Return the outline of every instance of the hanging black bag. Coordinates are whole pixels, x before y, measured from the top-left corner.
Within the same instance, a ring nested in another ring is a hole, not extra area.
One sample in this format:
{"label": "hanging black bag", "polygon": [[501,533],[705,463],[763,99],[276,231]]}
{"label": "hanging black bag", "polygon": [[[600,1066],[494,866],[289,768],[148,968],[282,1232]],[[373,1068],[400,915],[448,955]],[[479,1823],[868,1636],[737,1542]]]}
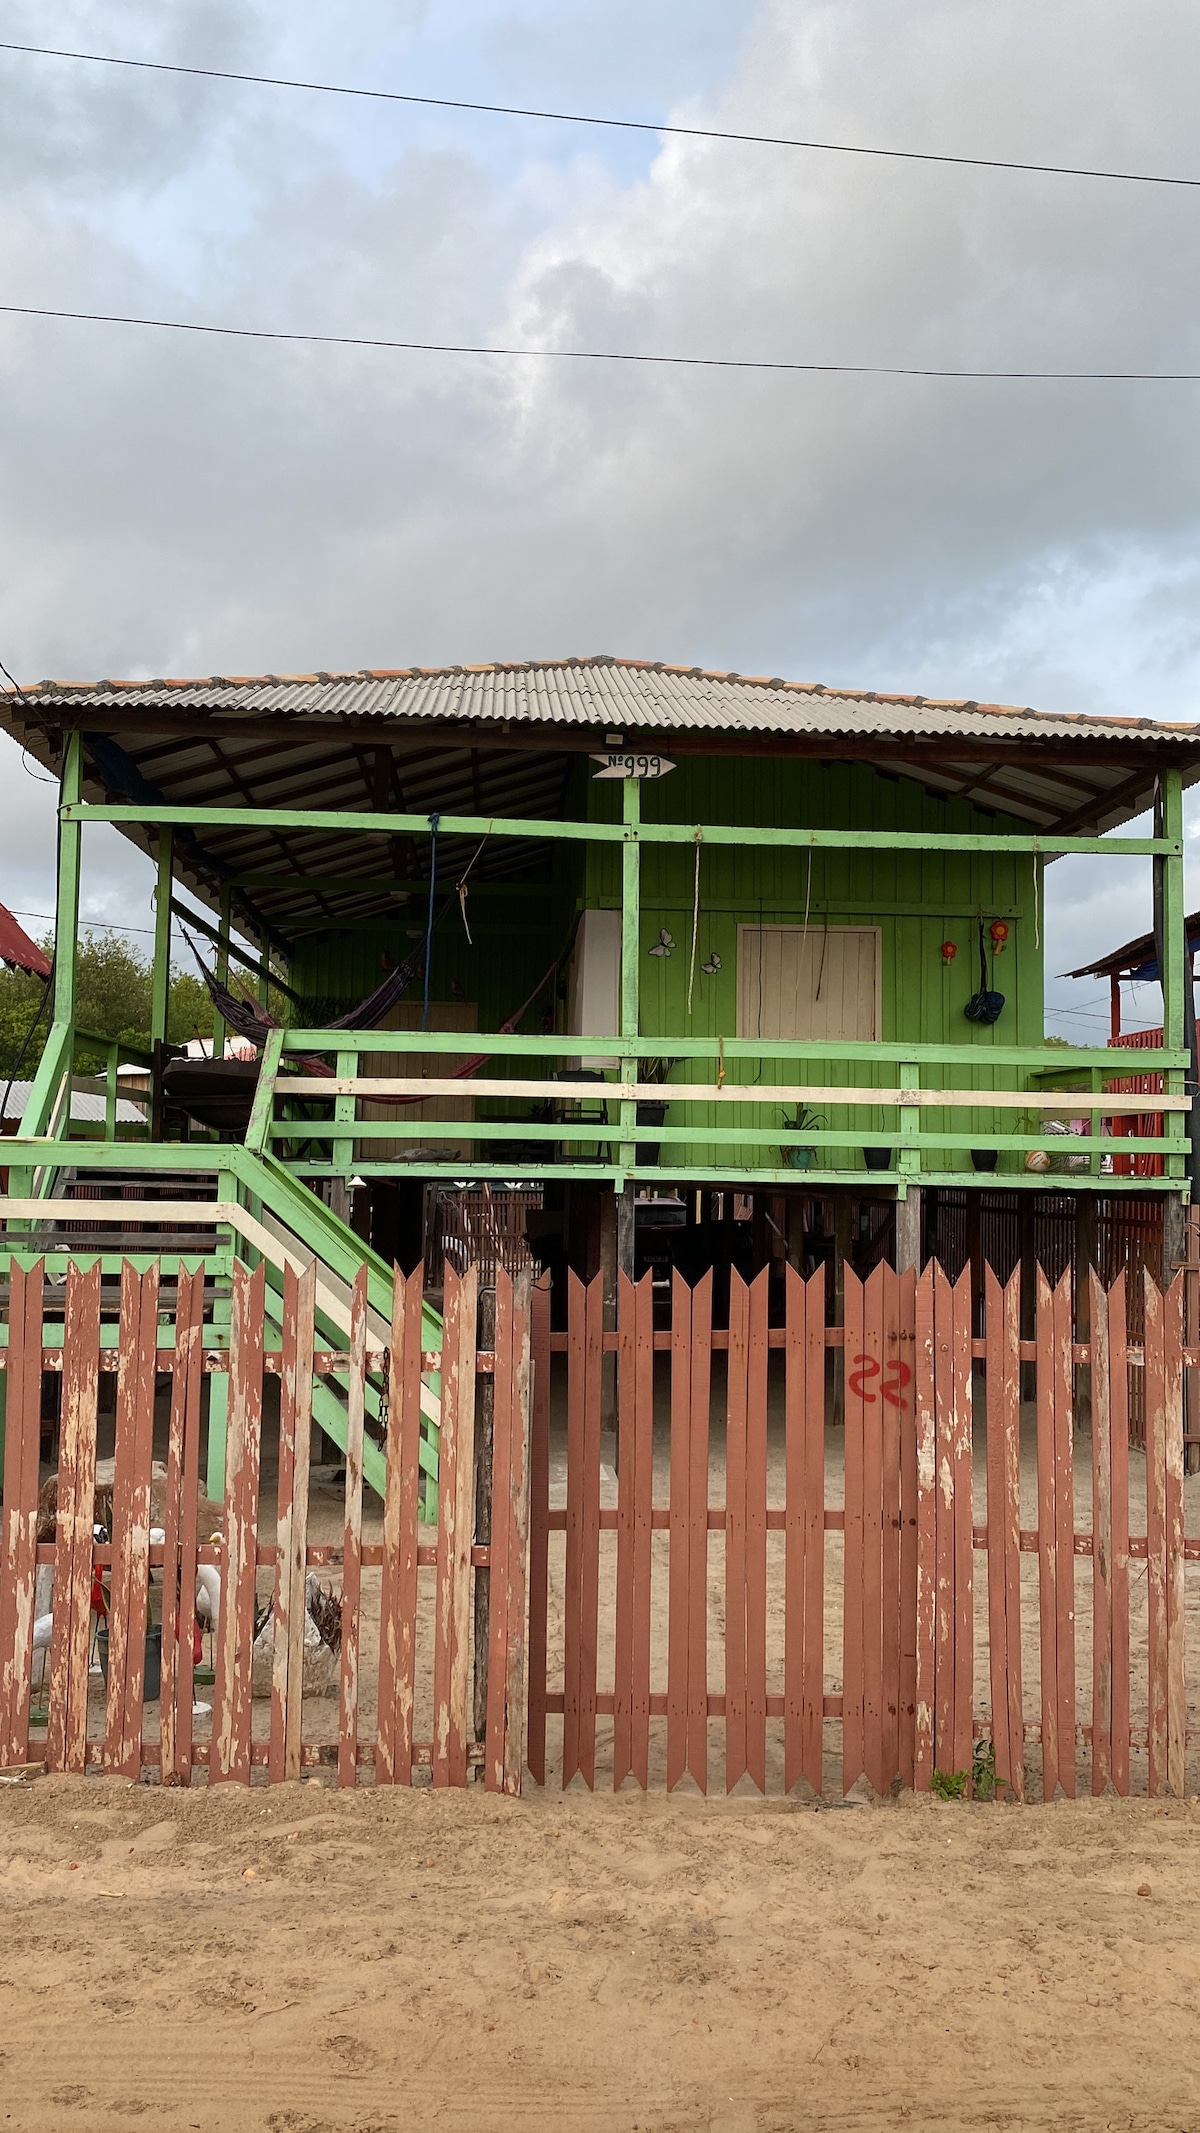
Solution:
{"label": "hanging black bag", "polygon": [[993,1025],[998,1021],[1005,1004],[1005,996],[997,991],[988,989],[983,920],[981,916],[978,923],[980,971],[980,988],[965,1005],[964,1014],[971,1022],[983,1025]]}

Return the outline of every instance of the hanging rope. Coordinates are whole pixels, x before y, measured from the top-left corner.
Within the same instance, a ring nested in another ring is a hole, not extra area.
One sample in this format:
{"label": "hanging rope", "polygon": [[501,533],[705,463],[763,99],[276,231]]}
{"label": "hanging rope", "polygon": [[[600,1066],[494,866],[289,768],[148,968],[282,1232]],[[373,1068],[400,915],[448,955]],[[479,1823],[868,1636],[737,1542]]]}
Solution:
{"label": "hanging rope", "polygon": [[424,1033],[428,1028],[431,974],[431,953],[434,924],[434,904],[436,880],[436,862],[437,840],[440,817],[438,813],[431,813],[429,819],[431,830],[430,875],[425,956],[423,1006],[421,1028]]}
{"label": "hanging rope", "polygon": [[1035,840],[1032,857],[1035,934],[1035,949],[1040,950],[1039,882],[1038,877],[1038,865],[1039,851]]}
{"label": "hanging rope", "polygon": [[692,1012],[694,980],[697,951],[700,892],[700,863],[702,836],[702,829],[698,826],[695,831],[695,867],[693,913],[687,1001],[687,1012],[690,1020]]}
{"label": "hanging rope", "polygon": [[489,822],[489,828],[479,843],[457,885],[457,892],[464,931],[469,945],[474,946],[467,918],[467,886],[468,878],[491,833],[494,819]]}

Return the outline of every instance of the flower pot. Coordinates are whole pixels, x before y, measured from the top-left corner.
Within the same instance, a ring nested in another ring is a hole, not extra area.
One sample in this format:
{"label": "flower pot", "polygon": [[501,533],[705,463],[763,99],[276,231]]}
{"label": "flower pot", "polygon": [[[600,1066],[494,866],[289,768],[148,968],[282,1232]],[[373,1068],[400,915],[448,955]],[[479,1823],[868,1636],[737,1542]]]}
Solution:
{"label": "flower pot", "polygon": [[805,1171],[818,1167],[818,1149],[810,1145],[792,1143],[783,1145],[781,1153],[785,1166],[798,1171]]}
{"label": "flower pot", "polygon": [[890,1148],[868,1147],[863,1149],[864,1167],[869,1171],[885,1171],[891,1167],[893,1152]]}
{"label": "flower pot", "polygon": [[[143,1697],[145,1701],[154,1701],[159,1698],[161,1686],[161,1651],[162,1631],[159,1623],[147,1627],[145,1642]],[[97,1631],[96,1648],[102,1674],[106,1683],[108,1678],[109,1652],[109,1634],[105,1628]]]}
{"label": "flower pot", "polygon": [[998,1161],[998,1150],[992,1149],[972,1149],[971,1154],[972,1164],[976,1172],[993,1172],[997,1169]]}

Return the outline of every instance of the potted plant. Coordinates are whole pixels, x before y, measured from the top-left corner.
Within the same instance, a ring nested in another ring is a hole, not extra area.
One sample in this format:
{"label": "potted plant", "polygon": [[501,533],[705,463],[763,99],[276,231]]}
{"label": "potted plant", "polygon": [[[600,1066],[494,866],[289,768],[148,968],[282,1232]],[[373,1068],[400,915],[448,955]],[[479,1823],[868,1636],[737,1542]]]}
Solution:
{"label": "potted plant", "polygon": [[[806,1170],[819,1167],[820,1151],[813,1145],[788,1141],[783,1144],[780,1151],[783,1165],[796,1170]],[[825,1115],[816,1112],[805,1106],[800,1106],[793,1118],[784,1115],[783,1126],[786,1133],[803,1133],[827,1129],[828,1121]]]}

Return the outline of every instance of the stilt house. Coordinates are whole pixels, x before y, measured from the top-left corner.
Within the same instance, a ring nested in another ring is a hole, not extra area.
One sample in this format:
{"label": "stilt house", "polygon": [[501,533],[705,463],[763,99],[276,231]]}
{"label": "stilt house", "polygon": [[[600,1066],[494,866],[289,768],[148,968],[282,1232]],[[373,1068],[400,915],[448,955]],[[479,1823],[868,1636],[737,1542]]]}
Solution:
{"label": "stilt house", "polygon": [[[61,782],[57,943],[51,1033],[9,1161],[8,1244],[24,1252],[177,1265],[191,1254],[262,1256],[272,1279],[289,1254],[318,1258],[324,1311],[335,1329],[354,1270],[369,1264],[374,1310],[386,1310],[392,1260],[531,1257],[553,1269],[830,1265],[832,1299],[842,1264],[968,1254],[1031,1261],[1052,1221],[1087,1255],[1124,1195],[1135,1194],[1168,1259],[1179,1254],[1191,1159],[1182,793],[1200,774],[1200,734],[1192,727],[861,692],[604,657],[438,669],[41,685],[0,697],[5,727]],[[1152,859],[1163,1008],[1160,1111],[1120,1151],[1155,1157],[1155,1175],[1113,1170],[1110,1125],[1145,1102],[1111,1090],[1129,1055],[1044,1042],[1045,865],[1070,851]],[[110,1114],[105,1139],[76,1139],[67,1113],[76,1031],[73,964],[89,823],[115,823],[158,867],[153,1088],[145,1127]],[[178,1058],[164,1040],[173,923],[210,956],[220,1012],[212,1060]],[[220,1483],[223,1437],[213,1418],[209,1486]],[[1122,826],[1151,810],[1150,834],[1121,836]],[[325,1388],[322,1421],[337,1434],[336,1395]],[[368,1444],[367,1479],[379,1486],[383,1458]]]}

